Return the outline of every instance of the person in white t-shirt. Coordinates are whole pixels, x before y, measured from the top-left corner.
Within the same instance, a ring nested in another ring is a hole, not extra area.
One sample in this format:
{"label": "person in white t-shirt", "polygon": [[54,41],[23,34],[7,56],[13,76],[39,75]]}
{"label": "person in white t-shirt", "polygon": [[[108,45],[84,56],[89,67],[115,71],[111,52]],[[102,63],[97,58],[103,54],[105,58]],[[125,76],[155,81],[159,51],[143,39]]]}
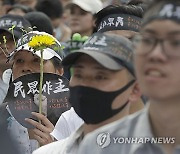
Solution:
{"label": "person in white t-shirt", "polygon": [[80,127],[84,122],[76,113],[77,112],[75,112],[73,107],[71,107],[71,109],[67,111],[62,114],[57,122],[53,131],[51,134],[56,140],[60,140],[64,139],[68,137]]}

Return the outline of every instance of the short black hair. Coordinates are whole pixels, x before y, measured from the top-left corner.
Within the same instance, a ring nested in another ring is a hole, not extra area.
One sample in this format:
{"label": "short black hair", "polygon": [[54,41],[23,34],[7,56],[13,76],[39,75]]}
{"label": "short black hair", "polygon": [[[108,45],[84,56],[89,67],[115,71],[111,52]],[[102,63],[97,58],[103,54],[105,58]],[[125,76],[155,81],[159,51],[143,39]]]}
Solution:
{"label": "short black hair", "polygon": [[30,12],[26,14],[25,14],[24,18],[29,21],[32,27],[34,27],[33,30],[36,30],[42,32],[46,32],[52,35],[53,35],[53,27],[50,19],[47,15],[42,12],[34,11],[36,12]]}
{"label": "short black hair", "polygon": [[25,13],[31,12],[34,11],[33,9],[27,6],[20,4],[15,4],[11,6],[12,7],[8,9],[7,12],[7,13],[11,11],[12,10],[19,9],[23,11]]}
{"label": "short black hair", "polygon": [[4,6],[5,5],[14,5],[16,3],[15,0],[2,0]]}
{"label": "short black hair", "polygon": [[175,3],[180,4],[180,1],[178,0],[151,0],[148,2],[148,6],[147,11],[151,8],[155,6],[160,3]]}
{"label": "short black hair", "polygon": [[36,3],[35,9],[38,11],[40,11],[44,13],[48,16],[49,16],[49,18],[53,19],[57,18],[62,17],[63,13],[63,8],[62,3],[58,0],[38,0],[37,5]]}
{"label": "short black hair", "polygon": [[130,5],[138,5],[144,3],[144,0],[132,0],[128,3],[126,4]]}
{"label": "short black hair", "polygon": [[56,69],[61,68],[63,68],[62,63],[61,65],[62,61],[60,61],[57,57],[53,57],[51,60],[53,64]]}
{"label": "short black hair", "polygon": [[151,0],[147,2],[148,6],[145,12],[145,14],[150,10],[156,6],[161,3],[163,4],[164,2],[164,4],[167,3],[175,3],[180,5],[180,0]]}
{"label": "short black hair", "polygon": [[134,5],[110,5],[104,8],[96,14],[94,15],[96,28],[95,32],[97,29],[97,28],[101,22],[103,18],[109,15],[114,14],[124,14],[133,15],[138,17],[141,18],[143,17],[144,9],[142,7]]}

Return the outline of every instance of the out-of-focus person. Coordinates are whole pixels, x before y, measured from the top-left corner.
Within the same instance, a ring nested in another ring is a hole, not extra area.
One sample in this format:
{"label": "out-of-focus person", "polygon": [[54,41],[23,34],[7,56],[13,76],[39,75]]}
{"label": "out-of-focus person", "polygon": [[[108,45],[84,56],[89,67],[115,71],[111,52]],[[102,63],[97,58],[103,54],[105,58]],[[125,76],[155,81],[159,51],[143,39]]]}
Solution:
{"label": "out-of-focus person", "polygon": [[66,7],[70,9],[70,16],[69,14],[68,24],[72,31],[72,34],[77,33],[78,33],[82,36],[91,36],[94,30],[95,26],[95,21],[93,17],[93,15],[99,11],[103,8],[102,2],[99,0],[72,0]]}
{"label": "out-of-focus person", "polygon": [[70,28],[66,25],[65,24],[62,18],[63,12],[63,7],[60,1],[58,0],[39,0],[36,6],[36,10],[44,13],[51,19],[54,31],[54,35],[60,42],[64,42],[68,40],[70,40],[71,36],[71,32]]}

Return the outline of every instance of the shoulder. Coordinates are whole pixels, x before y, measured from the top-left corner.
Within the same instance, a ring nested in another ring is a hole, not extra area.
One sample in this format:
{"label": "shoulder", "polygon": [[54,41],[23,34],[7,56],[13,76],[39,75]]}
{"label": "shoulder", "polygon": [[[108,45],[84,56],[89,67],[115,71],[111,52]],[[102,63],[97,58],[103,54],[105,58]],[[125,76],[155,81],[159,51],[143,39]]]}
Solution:
{"label": "shoulder", "polygon": [[39,148],[32,153],[35,154],[43,154],[41,153],[46,154],[51,154],[49,153],[54,154],[56,154],[60,152],[63,152],[66,146],[65,147],[66,140],[59,140],[61,141],[57,141],[46,145]]}
{"label": "shoulder", "polygon": [[[112,123],[104,126],[94,131],[86,136],[81,144],[79,153],[83,153],[89,151],[91,148],[91,152],[94,153],[117,153],[117,149],[119,149],[118,151],[121,153],[126,153],[127,151],[124,152],[124,150],[129,148],[129,144],[111,144],[112,141],[113,142],[117,142],[113,140],[120,137],[121,138],[132,136],[133,136],[135,131],[136,131],[138,126],[137,126],[139,122],[138,122],[145,113],[143,113],[147,111],[143,110],[139,112],[131,115],[119,120]],[[101,147],[104,145],[106,148]],[[109,143],[108,140],[107,140],[109,137]],[[110,143],[110,146],[107,145],[109,145]]]}
{"label": "shoulder", "polygon": [[131,135],[129,134],[133,132],[132,127],[134,130],[137,123],[140,118],[144,113],[145,112],[147,111],[145,110],[141,110],[143,111],[140,111],[134,114],[127,116],[124,118],[109,124],[102,127],[93,132],[95,134],[99,134],[99,133],[104,131],[105,132],[107,131],[112,134],[125,134],[122,136],[126,136]]}
{"label": "shoulder", "polygon": [[70,110],[67,111],[62,114],[63,117],[67,119],[68,118],[69,118],[73,115],[78,116],[74,110],[73,106],[72,108],[71,106]]}
{"label": "shoulder", "polygon": [[72,106],[71,109],[67,111],[62,114],[62,118],[69,124],[72,125],[74,122],[75,126],[78,125],[80,126],[83,122],[83,120],[78,116],[74,110],[74,109]]}
{"label": "shoulder", "polygon": [[4,120],[4,122],[8,120],[6,119],[11,116],[10,115],[6,108],[7,104],[8,103],[2,103],[0,106],[0,115],[1,119],[0,117],[0,123],[3,123]]}

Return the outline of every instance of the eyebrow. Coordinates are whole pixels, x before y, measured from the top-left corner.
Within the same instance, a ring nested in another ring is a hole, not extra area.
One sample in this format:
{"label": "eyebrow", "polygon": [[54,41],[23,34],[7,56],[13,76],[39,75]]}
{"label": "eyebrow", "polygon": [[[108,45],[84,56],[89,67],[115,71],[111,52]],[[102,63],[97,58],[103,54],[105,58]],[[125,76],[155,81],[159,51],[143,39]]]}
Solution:
{"label": "eyebrow", "polygon": [[[141,34],[143,33],[147,33],[156,34],[158,33],[154,30],[149,29],[145,29],[143,30],[142,30]],[[168,35],[179,35],[180,34],[180,30],[174,30],[176,31],[172,31],[167,34]]]}
{"label": "eyebrow", "polygon": [[169,35],[179,35],[180,34],[180,30],[175,30],[177,31],[173,31],[169,33],[167,34]]}

